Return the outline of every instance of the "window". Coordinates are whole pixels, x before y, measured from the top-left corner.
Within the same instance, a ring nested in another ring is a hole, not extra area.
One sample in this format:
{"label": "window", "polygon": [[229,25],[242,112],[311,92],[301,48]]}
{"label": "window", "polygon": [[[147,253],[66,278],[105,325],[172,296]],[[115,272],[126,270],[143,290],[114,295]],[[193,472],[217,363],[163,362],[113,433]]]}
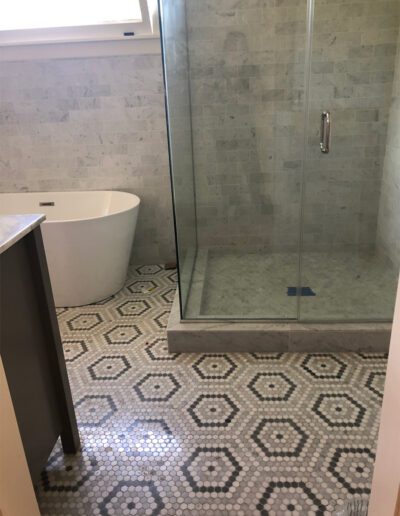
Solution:
{"label": "window", "polygon": [[126,39],[144,35],[151,36],[157,29],[153,22],[153,12],[149,7],[155,4],[150,0],[67,0],[63,1],[45,0],[11,0],[1,2],[0,15],[0,46],[47,43],[80,42],[87,42]]}

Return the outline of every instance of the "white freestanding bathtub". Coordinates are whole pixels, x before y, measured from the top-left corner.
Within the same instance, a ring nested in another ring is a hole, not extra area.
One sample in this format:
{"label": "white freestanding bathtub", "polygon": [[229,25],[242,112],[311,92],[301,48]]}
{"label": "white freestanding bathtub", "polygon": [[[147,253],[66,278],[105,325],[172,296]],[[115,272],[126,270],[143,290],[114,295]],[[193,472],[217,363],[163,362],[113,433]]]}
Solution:
{"label": "white freestanding bathtub", "polygon": [[12,193],[0,194],[0,214],[9,214],[44,213],[47,219],[42,225],[42,232],[56,307],[63,307],[84,305],[102,300],[117,292],[125,283],[135,231],[140,201],[138,197],[132,194],[116,191],[86,191],[80,192]]}

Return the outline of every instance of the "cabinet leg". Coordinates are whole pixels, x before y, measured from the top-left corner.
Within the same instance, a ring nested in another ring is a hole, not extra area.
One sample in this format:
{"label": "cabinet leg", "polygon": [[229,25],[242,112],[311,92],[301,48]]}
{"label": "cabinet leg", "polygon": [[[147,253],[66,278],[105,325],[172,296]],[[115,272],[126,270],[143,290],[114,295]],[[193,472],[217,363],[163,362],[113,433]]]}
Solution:
{"label": "cabinet leg", "polygon": [[81,447],[80,439],[78,431],[75,432],[70,429],[67,431],[63,431],[61,434],[61,440],[62,446],[64,453],[69,454],[74,454],[80,451]]}

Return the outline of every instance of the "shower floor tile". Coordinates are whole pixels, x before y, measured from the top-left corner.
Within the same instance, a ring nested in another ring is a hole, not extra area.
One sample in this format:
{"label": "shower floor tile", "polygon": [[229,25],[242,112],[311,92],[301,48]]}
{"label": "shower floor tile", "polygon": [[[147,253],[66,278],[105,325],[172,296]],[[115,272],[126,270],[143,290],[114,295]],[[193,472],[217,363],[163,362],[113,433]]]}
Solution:
{"label": "shower floor tile", "polygon": [[75,456],[64,456],[58,444],[48,462],[37,491],[41,514],[51,516],[189,515],[316,514],[334,514],[353,498],[369,498],[387,356],[375,354],[168,354],[165,329],[175,288],[175,273],[155,266],[132,270],[125,288],[115,296],[97,305],[58,310],[64,350],[82,442],[82,452]]}
{"label": "shower floor tile", "polygon": [[[187,318],[239,318],[297,319],[297,297],[288,295],[288,287],[296,288],[299,284],[299,262],[297,253],[242,252],[218,249],[211,249],[206,253],[197,254],[202,265],[196,264],[193,280],[193,286],[186,312]],[[305,320],[390,320],[393,314],[398,272],[392,268],[384,258],[375,255],[350,253],[315,253],[304,253],[302,260],[301,286],[310,288],[315,295],[303,295],[300,300],[300,319]]]}

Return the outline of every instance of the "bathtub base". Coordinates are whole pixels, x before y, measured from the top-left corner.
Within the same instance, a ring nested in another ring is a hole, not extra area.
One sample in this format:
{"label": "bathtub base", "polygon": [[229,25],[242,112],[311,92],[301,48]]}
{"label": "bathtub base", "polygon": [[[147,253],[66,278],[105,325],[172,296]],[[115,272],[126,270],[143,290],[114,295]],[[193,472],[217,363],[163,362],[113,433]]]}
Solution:
{"label": "bathtub base", "polygon": [[370,352],[386,353],[389,348],[392,323],[346,323],[316,324],[296,322],[241,322],[219,321],[181,321],[180,316],[178,292],[175,297],[167,329],[169,352],[217,353],[238,352],[266,353],[271,352]]}

